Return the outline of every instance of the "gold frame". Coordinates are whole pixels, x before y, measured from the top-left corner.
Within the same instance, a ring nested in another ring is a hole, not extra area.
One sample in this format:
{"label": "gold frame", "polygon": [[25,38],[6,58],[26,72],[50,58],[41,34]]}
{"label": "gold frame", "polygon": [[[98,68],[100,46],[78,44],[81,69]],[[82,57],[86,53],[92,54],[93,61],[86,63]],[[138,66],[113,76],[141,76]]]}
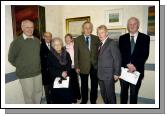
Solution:
{"label": "gold frame", "polygon": [[[69,24],[70,22],[81,21],[90,21],[90,16],[84,16],[86,17],[82,17],[68,18],[66,20],[66,33],[69,33]],[[71,32],[71,34],[72,34],[72,33]]]}
{"label": "gold frame", "polygon": [[[112,31],[117,31],[122,32],[122,34],[120,35],[122,35],[128,32],[126,27],[120,27],[116,28],[108,29],[108,33]],[[109,36],[111,39],[118,40],[120,38],[112,38],[112,35],[111,37]],[[113,32],[113,33],[114,33],[115,32]]]}

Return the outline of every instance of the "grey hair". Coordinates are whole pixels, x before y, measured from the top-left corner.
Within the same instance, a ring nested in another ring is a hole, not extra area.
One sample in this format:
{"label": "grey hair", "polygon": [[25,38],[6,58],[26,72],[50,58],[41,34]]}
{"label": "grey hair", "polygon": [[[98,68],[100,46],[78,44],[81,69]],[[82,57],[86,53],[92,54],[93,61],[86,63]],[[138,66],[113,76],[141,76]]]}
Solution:
{"label": "grey hair", "polygon": [[63,40],[59,37],[54,37],[52,40],[51,45],[54,49],[54,43],[57,41],[59,41],[63,48]]}
{"label": "grey hair", "polygon": [[127,27],[128,29],[128,25],[130,21],[131,20],[135,20],[137,22],[138,28],[139,30],[140,23],[139,19],[135,17],[132,17],[128,19],[127,23]]}
{"label": "grey hair", "polygon": [[28,19],[26,19],[21,22],[21,26],[24,26],[26,24],[24,23],[31,22],[34,26],[34,22]]}
{"label": "grey hair", "polygon": [[93,24],[89,21],[87,21],[83,23],[82,26],[82,33],[84,33],[84,27],[86,24],[90,24],[91,28],[91,34],[93,30]]}

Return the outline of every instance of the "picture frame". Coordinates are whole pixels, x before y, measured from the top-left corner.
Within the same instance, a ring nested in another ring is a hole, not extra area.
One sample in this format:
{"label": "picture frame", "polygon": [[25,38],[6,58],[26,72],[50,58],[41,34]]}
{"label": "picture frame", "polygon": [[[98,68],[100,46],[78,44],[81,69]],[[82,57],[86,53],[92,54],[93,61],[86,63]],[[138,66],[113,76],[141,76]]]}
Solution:
{"label": "picture frame", "polygon": [[82,24],[87,21],[90,21],[90,16],[84,16],[86,17],[82,17],[68,18],[66,20],[66,33],[68,33],[72,34],[73,38],[75,38],[80,35],[82,34]]}
{"label": "picture frame", "polygon": [[123,27],[119,28],[116,28],[108,29],[108,36],[109,38],[114,40],[117,41],[118,41],[120,36],[126,33],[127,33],[127,28]]}
{"label": "picture frame", "polygon": [[28,19],[32,21],[33,21],[34,25],[34,30],[33,35],[39,39],[41,40],[43,38],[43,34],[46,30],[45,17],[45,7],[37,5],[11,5],[12,18],[13,34],[15,40],[19,35],[21,35],[22,34],[21,23],[23,20]]}
{"label": "picture frame", "polygon": [[155,36],[155,6],[149,6],[148,9],[148,23],[147,26],[148,24],[147,33],[149,36]]}
{"label": "picture frame", "polygon": [[105,11],[105,22],[107,26],[122,26],[123,14],[123,9],[112,9],[114,10],[109,10]]}

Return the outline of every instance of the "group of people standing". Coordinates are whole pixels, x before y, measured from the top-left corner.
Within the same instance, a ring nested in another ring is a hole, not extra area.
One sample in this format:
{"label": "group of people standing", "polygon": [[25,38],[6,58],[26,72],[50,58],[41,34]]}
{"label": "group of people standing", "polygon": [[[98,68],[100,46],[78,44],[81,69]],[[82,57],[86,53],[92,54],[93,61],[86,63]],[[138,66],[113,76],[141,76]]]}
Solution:
{"label": "group of people standing", "polygon": [[[52,34],[49,32],[45,32],[43,38],[40,43],[40,40],[33,36],[34,25],[32,21],[28,20],[23,20],[21,26],[23,34],[13,41],[10,46],[8,59],[11,64],[16,67],[16,74],[20,81],[22,87],[25,103],[40,103],[41,98],[42,94],[42,84],[43,82],[45,93],[46,99],[48,104],[64,104],[77,103],[77,100],[81,100],[80,104],[87,104],[89,97],[88,81],[90,75],[90,103],[95,105],[97,100],[98,94],[98,84],[100,88],[101,95],[105,104],[116,104],[115,86],[115,82],[120,81],[121,91],[120,98],[120,102],[124,104],[128,103],[128,92],[130,87],[130,103],[135,104],[137,103],[138,94],[141,83],[144,76],[144,65],[149,55],[149,51],[150,37],[138,31],[140,23],[136,17],[131,17],[127,23],[127,28],[129,32],[121,36],[118,43],[110,38],[108,36],[107,27],[104,25],[100,25],[97,29],[97,36],[92,34],[93,26],[92,22],[84,22],[82,26],[82,35],[81,35],[74,39],[70,33],[66,34],[64,38],[66,44],[64,47],[62,38],[52,38]],[[121,74],[121,66],[129,69],[129,72],[139,71],[141,73],[138,81],[136,85],[135,85],[118,78]],[[62,82],[66,77],[70,77],[69,88],[53,88],[53,84],[56,77],[60,77]],[[81,90],[79,84],[79,76],[81,80]]]}

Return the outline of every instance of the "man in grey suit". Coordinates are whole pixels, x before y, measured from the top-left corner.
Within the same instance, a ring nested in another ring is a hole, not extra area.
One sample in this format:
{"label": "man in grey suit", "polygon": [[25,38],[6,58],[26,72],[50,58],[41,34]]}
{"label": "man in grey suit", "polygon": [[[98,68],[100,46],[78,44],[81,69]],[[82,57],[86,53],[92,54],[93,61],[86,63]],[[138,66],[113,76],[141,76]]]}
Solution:
{"label": "man in grey suit", "polygon": [[104,25],[102,25],[97,28],[97,33],[101,42],[101,44],[99,47],[98,64],[98,76],[100,88],[101,93],[103,100],[105,104],[116,104],[115,86],[115,83],[118,79],[121,73],[121,59],[120,52],[118,48],[118,46],[115,41],[114,41],[107,36],[107,27]]}

